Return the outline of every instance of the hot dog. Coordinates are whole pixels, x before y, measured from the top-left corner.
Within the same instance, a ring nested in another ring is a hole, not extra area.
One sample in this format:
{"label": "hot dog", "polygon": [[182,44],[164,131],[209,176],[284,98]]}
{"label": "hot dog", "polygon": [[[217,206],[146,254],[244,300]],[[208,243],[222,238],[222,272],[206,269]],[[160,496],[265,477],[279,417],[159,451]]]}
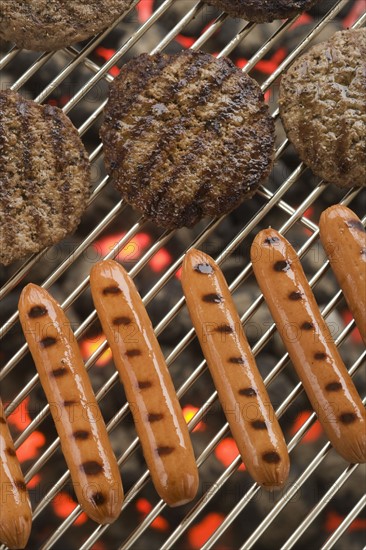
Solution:
{"label": "hot dog", "polygon": [[151,323],[136,287],[124,269],[116,261],[108,260],[96,264],[91,271],[90,281],[93,300],[103,329],[113,354],[114,361],[126,393],[142,448],[154,485],[160,497],[170,506],[177,506],[188,502],[194,498],[198,487],[198,472],[188,431],[163,355],[155,336]]}
{"label": "hot dog", "polygon": [[20,321],[38,372],[42,386],[46,395],[60,440],[63,453],[68,467],[79,504],[91,519],[101,524],[112,523],[120,514],[123,498],[123,490],[118,465],[110,444],[107,431],[79,350],[78,345],[67,318],[59,304],[44,289],[29,283],[21,293],[19,304]]}
{"label": "hot dog", "polygon": [[289,470],[289,458],[285,441],[262,379],[258,370],[225,279],[220,269],[211,257],[195,249],[191,249],[184,258],[181,282],[189,312],[198,337],[230,428],[246,467],[252,478],[265,488],[270,489],[281,486],[286,481]]}
{"label": "hot dog", "polygon": [[331,265],[332,269],[341,288],[349,308],[353,315],[358,328],[365,344],[366,344],[366,233],[361,221],[348,207],[340,205],[334,205],[324,211],[321,215],[319,224],[320,238]]}
{"label": "hot dog", "polygon": [[251,256],[254,272],[261,290],[297,373],[328,438],[336,450],[345,460],[354,463],[366,461],[366,420],[365,409],[338,351],[327,326],[320,312],[295,250],[285,238],[272,228],[260,232],[255,238],[251,248]]}
{"label": "hot dog", "polygon": [[32,519],[32,514],[31,505],[20,465],[17,458],[12,439],[5,417],[3,406],[0,399],[0,496],[1,500],[0,523],[0,543],[6,544],[10,549],[25,548],[31,531]]}

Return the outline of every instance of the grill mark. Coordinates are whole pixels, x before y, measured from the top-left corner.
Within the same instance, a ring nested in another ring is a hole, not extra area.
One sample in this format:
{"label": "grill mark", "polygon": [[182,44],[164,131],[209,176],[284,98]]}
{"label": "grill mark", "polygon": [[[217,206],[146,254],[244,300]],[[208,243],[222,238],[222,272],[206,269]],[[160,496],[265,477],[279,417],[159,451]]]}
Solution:
{"label": "grill mark", "polygon": [[282,460],[281,459],[278,453],[274,451],[269,451],[271,452],[267,452],[262,455],[263,460],[268,463],[274,463],[272,464],[278,463]]}
{"label": "grill mark", "polygon": [[65,407],[69,407],[78,403],[77,402],[76,400],[65,400],[63,403],[63,404]]}
{"label": "grill mark", "polygon": [[280,241],[281,240],[277,237],[275,236],[273,237],[269,237],[264,240],[264,243],[268,245],[272,245]]}
{"label": "grill mark", "polygon": [[134,357],[141,356],[142,354],[141,350],[137,349],[129,349],[131,350],[127,350],[125,354],[128,357]]}
{"label": "grill mark", "polygon": [[249,387],[250,388],[245,388],[239,389],[238,393],[243,396],[250,397],[256,396],[257,394],[255,390],[253,388]]}
{"label": "grill mark", "polygon": [[202,301],[208,303],[215,303],[217,304],[222,302],[223,301],[223,297],[221,295],[213,293],[211,293],[202,296]]}
{"label": "grill mark", "polygon": [[291,263],[289,261],[285,260],[280,260],[275,263],[273,267],[276,272],[287,272],[290,268]]}
{"label": "grill mark", "polygon": [[57,174],[60,174],[60,178],[63,182],[62,186],[57,186],[58,200],[61,207],[60,217],[69,215],[72,206],[70,203],[70,180],[66,176],[65,172],[66,164],[65,159],[67,156],[65,149],[65,141],[64,137],[65,131],[65,126],[60,116],[59,110],[51,106],[46,105],[43,110],[43,116],[49,128],[49,141],[48,146],[53,149],[53,160],[55,169]]}
{"label": "grill mark", "polygon": [[233,329],[229,325],[221,324],[223,325],[219,325],[216,329],[215,327],[215,332],[228,334],[232,334],[233,333]]}
{"label": "grill mark", "polygon": [[91,434],[86,430],[76,430],[78,431],[74,431],[73,434],[74,439],[79,440],[85,440],[89,439]]}
{"label": "grill mark", "polygon": [[293,291],[288,295],[289,299],[293,301],[297,301],[302,300],[303,296],[303,293],[299,291]]}
{"label": "grill mark", "polygon": [[15,457],[16,455],[16,453],[14,449],[10,447],[6,448],[6,451],[5,451],[7,455],[11,457]]}
{"label": "grill mark", "polygon": [[0,424],[6,424],[6,422],[5,418],[1,417],[0,418]]}
{"label": "grill mark", "polygon": [[23,480],[16,480],[15,482],[15,486],[16,486],[18,490],[25,492],[26,492],[26,485]]}
{"label": "grill mark", "polygon": [[163,419],[164,418],[164,414],[160,413],[149,413],[147,417],[148,422],[152,422],[151,423],[159,421]]}
{"label": "grill mark", "polygon": [[314,359],[319,360],[325,360],[327,358],[327,354],[323,352],[315,352],[314,355]]}
{"label": "grill mark", "polygon": [[117,326],[124,325],[128,325],[131,323],[131,319],[129,317],[125,316],[119,316],[121,317],[117,317],[112,320],[112,323]]}
{"label": "grill mark", "polygon": [[361,221],[357,219],[351,219],[346,221],[347,226],[352,229],[356,229],[358,231],[365,232],[365,229]]}
{"label": "grill mark", "polygon": [[117,286],[108,286],[110,287],[105,287],[102,292],[104,296],[105,295],[117,295],[122,293],[121,289]]}
{"label": "grill mark", "polygon": [[214,272],[214,270],[210,264],[208,263],[198,263],[193,266],[194,271],[195,271],[201,274],[210,274]]}
{"label": "grill mark", "polygon": [[61,368],[54,369],[51,371],[51,375],[55,378],[59,378],[64,376],[68,374],[69,370],[65,367],[59,367]]}
{"label": "grill mark", "polygon": [[41,306],[34,306],[29,310],[28,315],[31,318],[38,318],[46,315],[47,314],[47,310],[44,306],[40,305]]}
{"label": "grill mark", "polygon": [[174,452],[174,447],[168,446],[160,446],[156,448],[156,451],[159,456],[165,456],[169,455]]}
{"label": "grill mark", "polygon": [[353,423],[357,420],[357,417],[355,413],[351,412],[345,412],[347,413],[342,413],[339,418],[342,423],[346,425]]}
{"label": "grill mark", "polygon": [[44,337],[40,342],[40,343],[43,348],[47,348],[52,346],[56,344],[57,343],[57,339],[53,337]]}
{"label": "grill mark", "polygon": [[340,382],[336,381],[335,382],[331,382],[326,385],[325,387],[326,391],[333,392],[334,392],[338,391],[342,389],[342,385]]}
{"label": "grill mark", "polygon": [[230,357],[228,360],[229,363],[235,364],[239,364],[243,365],[245,364],[245,360],[241,357]]}
{"label": "grill mark", "polygon": [[80,468],[84,471],[86,475],[88,475],[92,476],[97,475],[103,472],[103,467],[99,462],[91,460],[92,461],[87,461],[81,464]]}
{"label": "grill mark", "polygon": [[256,420],[251,422],[251,426],[256,430],[268,430],[267,426],[265,422],[265,421],[260,420]]}
{"label": "grill mark", "polygon": [[138,388],[141,389],[147,389],[152,387],[153,385],[151,381],[138,381]]}
{"label": "grill mark", "polygon": [[302,323],[301,328],[301,329],[306,330],[310,330],[314,328],[314,327],[313,323],[309,322],[310,321],[306,321]]}
{"label": "grill mark", "polygon": [[102,505],[106,502],[106,498],[102,492],[98,491],[99,492],[95,492],[92,496],[92,499],[97,506],[101,506]]}

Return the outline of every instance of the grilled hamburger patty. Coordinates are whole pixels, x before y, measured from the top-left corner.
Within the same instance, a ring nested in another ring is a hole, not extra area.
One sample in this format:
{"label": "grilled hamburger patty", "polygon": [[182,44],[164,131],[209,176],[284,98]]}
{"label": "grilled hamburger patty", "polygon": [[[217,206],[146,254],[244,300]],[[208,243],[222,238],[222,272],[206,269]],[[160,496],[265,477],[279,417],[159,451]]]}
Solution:
{"label": "grilled hamburger patty", "polygon": [[366,81],[366,29],[339,31],[328,41],[318,44],[296,60],[282,79],[280,90],[280,114],[287,134],[301,158],[317,176],[345,188],[366,185],[366,103],[365,99]]}
{"label": "grilled hamburger patty", "polygon": [[276,19],[282,19],[292,17],[299,13],[309,9],[318,1],[316,0],[204,0],[209,4],[217,7],[225,11],[233,17],[243,18],[249,21],[258,22],[270,22]]}
{"label": "grilled hamburger patty", "polygon": [[0,92],[0,214],[1,222],[0,245],[0,262],[6,265],[31,253],[37,252],[48,246],[56,243],[75,230],[79,222],[89,194],[89,163],[87,154],[76,130],[66,115],[59,109],[48,105],[42,106],[23,98],[14,91]]}
{"label": "grilled hamburger patty", "polygon": [[0,35],[3,40],[13,42],[19,47],[34,50],[55,50],[90,37],[105,29],[109,25],[131,5],[133,0],[40,0],[1,0],[0,19]]}
{"label": "grilled hamburger patty", "polygon": [[127,63],[112,85],[101,131],[107,169],[115,185],[127,202],[162,227],[191,226],[205,216],[218,216],[231,210],[246,198],[250,198],[268,174],[272,165],[274,138],[274,124],[257,83],[238,69],[227,59],[219,59],[202,52],[184,51],[174,55],[156,54],[152,56],[143,54]]}

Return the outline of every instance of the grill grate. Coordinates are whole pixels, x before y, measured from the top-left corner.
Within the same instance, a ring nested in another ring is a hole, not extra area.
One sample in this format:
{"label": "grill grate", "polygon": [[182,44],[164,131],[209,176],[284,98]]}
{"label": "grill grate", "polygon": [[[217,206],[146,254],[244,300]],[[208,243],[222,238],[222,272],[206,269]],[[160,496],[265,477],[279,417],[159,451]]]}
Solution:
{"label": "grill grate", "polygon": [[[131,437],[124,451],[117,454],[126,491],[122,514],[114,526],[97,526],[89,521],[79,536],[73,523],[82,516],[78,505],[41,534],[36,547],[44,550],[72,544],[81,550],[111,548],[191,548],[266,547],[263,534],[276,531],[286,509],[291,511],[294,500],[304,499],[304,506],[291,523],[291,528],[276,546],[286,549],[308,547],[307,534],[322,516],[336,496],[343,495],[363,467],[339,462],[336,476],[324,481],[322,492],[313,500],[305,499],[307,483],[336,456],[329,443],[315,442],[305,463],[298,458],[307,445],[303,442],[316,424],[316,413],[311,413],[300,427],[286,434],[292,461],[293,479],[282,492],[267,496],[238,471],[241,463],[239,456],[226,467],[212,466],[217,448],[230,434],[217,406],[217,395],[214,391],[200,400],[197,412],[188,425],[191,431],[204,421],[214,419],[213,430],[204,445],[193,437],[202,482],[198,498],[179,513],[171,514],[153,492],[148,493],[149,475],[141,461],[138,472],[129,486],[126,480],[131,462],[138,462],[139,445],[137,438]],[[54,294],[73,270],[103,257],[114,258],[142,232],[150,231],[152,239],[147,249],[130,265],[130,274],[140,282],[150,275],[150,262],[161,250],[172,250],[170,264],[149,281],[142,299],[148,308],[159,307],[161,293],[171,288],[186,249],[192,246],[215,251],[215,258],[225,271],[230,262],[237,265],[230,280],[230,289],[236,298],[253,279],[247,252],[255,231],[271,223],[290,239],[303,235],[296,248],[304,262],[315,252],[321,258],[308,273],[314,291],[331,280],[328,263],[321,255],[318,243],[318,227],[308,214],[310,208],[319,210],[337,201],[357,210],[365,193],[359,189],[342,192],[314,179],[303,164],[293,164],[292,170],[282,174],[277,183],[267,182],[253,200],[255,211],[239,210],[243,217],[235,233],[223,238],[226,217],[200,224],[188,232],[182,229],[184,246],[175,248],[176,232],[157,233],[143,218],[136,218],[116,195],[106,198],[110,207],[94,218],[87,216],[90,223],[86,230],[70,242],[70,248],[55,259],[46,250],[32,257],[17,268],[4,270],[0,297],[5,301],[19,294],[24,282],[42,276],[40,283]],[[31,96],[39,102],[49,101],[70,77],[78,83],[63,106],[90,147],[90,159],[96,177],[89,210],[96,208],[110,190],[109,179],[101,169],[102,147],[88,136],[98,128],[107,95],[107,84],[112,81],[111,70],[130,55],[178,2],[187,5],[183,17],[149,50],[153,53],[167,49],[192,21],[197,20],[210,10],[204,3],[166,0],[142,23],[136,24],[134,6],[150,3],[138,1],[109,28],[78,50],[71,46],[57,53],[29,54],[13,48],[1,58],[0,67],[5,75],[2,86],[25,92],[40,77],[48,83]],[[281,140],[277,143],[276,162],[291,154],[291,148],[280,127],[276,97],[278,78],[294,59],[322,32],[334,32],[333,21],[349,4],[348,0],[329,2],[329,11],[315,20],[298,38],[285,57],[260,85],[267,94]],[[59,448],[59,439],[53,437],[24,471],[27,484],[51,468],[54,472],[52,484],[33,499],[34,531],[39,530],[57,495],[61,494],[70,481]],[[23,409],[28,398],[39,399],[38,375],[30,374],[25,384],[21,383],[23,365],[30,361],[27,346],[18,342],[0,373],[3,399],[8,402],[6,416]],[[178,371],[195,342],[194,330],[189,327],[171,346],[163,346],[181,401],[196,393],[206,372],[205,360],[193,362],[183,378]],[[333,533],[321,532],[316,543],[321,548],[341,548],[349,527],[366,505],[366,498],[356,492],[348,501],[344,513]],[[351,373],[356,379],[366,358],[366,352],[354,340],[354,320],[348,320],[334,335]],[[252,75],[259,61],[281,45],[301,16],[288,21],[272,23],[269,34],[242,69]],[[217,525],[209,531],[198,546],[190,543],[187,534],[205,513],[217,511],[218,500],[229,494],[236,479],[240,489],[230,501]],[[86,366],[92,375],[98,370],[97,382],[92,378],[103,411],[104,398],[118,386],[116,371],[101,371],[95,366],[108,347],[104,341],[87,357]],[[102,67],[96,62],[93,53],[127,19],[134,28]],[[184,317],[184,302],[181,291],[172,306],[163,309],[155,324],[156,334],[161,337]],[[61,293],[62,305],[71,315],[88,291],[88,278],[86,269],[72,287],[65,285]],[[295,381],[276,405],[277,416],[285,418],[291,410],[299,411],[304,398],[301,384]],[[277,347],[275,325],[267,323],[251,341],[259,366],[268,349]],[[243,22],[239,32],[231,34],[218,56],[232,56],[240,44],[251,39],[258,25]],[[37,410],[16,440],[17,449],[48,422],[49,406],[45,405]],[[230,30],[230,19],[222,13],[204,29],[191,47],[197,49],[209,47],[210,41],[225,25]],[[259,291],[239,312],[247,331],[257,323],[258,315],[265,307]],[[128,405],[122,400],[110,416],[108,427],[115,448],[116,433],[130,423]],[[289,358],[283,351],[273,360],[264,380],[269,389],[288,370]],[[118,223],[124,229],[107,252],[90,258],[91,247]],[[1,330],[4,346],[19,333],[18,314],[14,305]],[[335,287],[332,295],[323,306],[323,313],[331,324],[333,316],[344,309],[341,292]],[[85,308],[75,331],[77,338],[83,341],[96,320],[95,311]],[[169,518],[169,526],[155,541],[146,537],[152,535],[151,525],[160,517]],[[134,508],[136,500],[147,495],[153,503],[142,521]],[[366,14],[354,9],[353,27],[363,26]],[[266,501],[261,512],[253,515],[253,506],[261,499]],[[305,196],[299,191],[306,180],[310,191]],[[108,533],[113,530],[117,534],[109,544]],[[241,530],[248,516],[250,525]]]}

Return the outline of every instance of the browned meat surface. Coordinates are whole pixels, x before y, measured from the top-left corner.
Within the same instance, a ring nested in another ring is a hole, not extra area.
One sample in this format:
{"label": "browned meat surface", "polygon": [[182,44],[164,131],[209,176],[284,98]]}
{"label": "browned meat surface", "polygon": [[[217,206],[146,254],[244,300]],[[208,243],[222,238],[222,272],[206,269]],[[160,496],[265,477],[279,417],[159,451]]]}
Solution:
{"label": "browned meat surface", "polygon": [[278,19],[282,19],[292,17],[299,13],[309,9],[315,4],[317,0],[230,0],[204,0],[208,3],[225,11],[233,17],[243,18],[249,21],[258,22],[269,22]]}

